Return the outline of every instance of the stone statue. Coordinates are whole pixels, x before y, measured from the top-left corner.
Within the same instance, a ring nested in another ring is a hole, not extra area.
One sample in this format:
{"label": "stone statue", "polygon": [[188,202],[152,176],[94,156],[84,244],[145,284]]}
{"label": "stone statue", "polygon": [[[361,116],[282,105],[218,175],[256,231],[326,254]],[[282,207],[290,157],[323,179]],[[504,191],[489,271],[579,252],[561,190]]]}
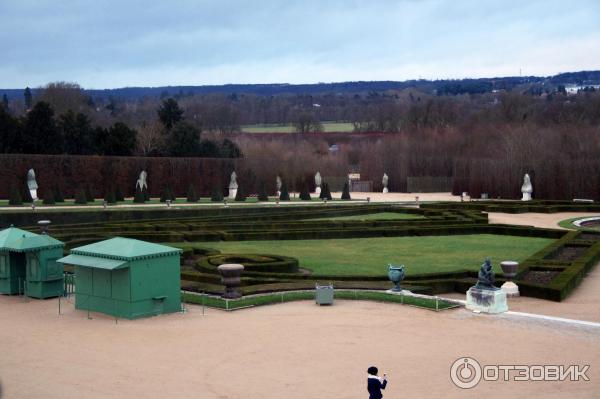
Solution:
{"label": "stone statue", "polygon": [[31,195],[32,200],[34,200],[34,201],[38,199],[37,192],[38,186],[37,184],[34,170],[32,168],[28,170],[27,177],[27,183],[29,191]]}
{"label": "stone statue", "polygon": [[321,193],[321,189],[322,179],[320,174],[318,170],[314,178],[316,188],[315,191],[316,194],[320,194]]}
{"label": "stone statue", "polygon": [[532,195],[533,189],[529,174],[525,174],[523,184],[521,188],[522,196],[522,201],[528,201],[532,200]]}
{"label": "stone statue", "polygon": [[486,258],[485,262],[482,265],[478,273],[478,281],[474,288],[480,289],[489,290],[499,290],[500,288],[494,286],[495,276],[492,267],[490,259]]}
{"label": "stone statue", "polygon": [[238,187],[237,180],[237,176],[234,170],[231,174],[229,188],[232,189],[237,189]]}
{"label": "stone statue", "polygon": [[147,189],[147,172],[144,170],[142,170],[137,181],[136,182],[136,189],[138,189],[139,187],[140,191],[148,190]]}
{"label": "stone statue", "polygon": [[234,200],[236,196],[238,188],[237,177],[237,176],[234,170],[231,174],[229,188],[229,199]]}
{"label": "stone statue", "polygon": [[389,177],[388,176],[385,172],[382,179],[383,191],[383,193],[388,193],[388,187],[387,189]]}
{"label": "stone statue", "polygon": [[282,180],[280,176],[278,175],[276,179],[276,190],[278,194],[279,196],[281,192],[282,183]]}

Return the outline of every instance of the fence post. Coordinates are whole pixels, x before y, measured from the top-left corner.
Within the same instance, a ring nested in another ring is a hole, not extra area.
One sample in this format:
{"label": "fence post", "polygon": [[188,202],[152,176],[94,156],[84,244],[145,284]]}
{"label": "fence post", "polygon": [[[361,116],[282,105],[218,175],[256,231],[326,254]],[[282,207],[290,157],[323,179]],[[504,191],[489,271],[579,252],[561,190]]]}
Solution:
{"label": "fence post", "polygon": [[204,292],[201,293],[202,301],[202,314],[204,317],[205,313],[205,297]]}
{"label": "fence post", "polygon": [[58,299],[58,315],[61,315],[61,300],[62,294],[63,293],[59,292]]}

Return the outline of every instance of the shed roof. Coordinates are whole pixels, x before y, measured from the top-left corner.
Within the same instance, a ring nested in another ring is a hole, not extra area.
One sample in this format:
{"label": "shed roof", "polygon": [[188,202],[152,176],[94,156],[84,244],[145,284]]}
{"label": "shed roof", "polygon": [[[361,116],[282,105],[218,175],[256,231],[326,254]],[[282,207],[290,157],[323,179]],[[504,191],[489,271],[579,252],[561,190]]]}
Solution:
{"label": "shed roof", "polygon": [[182,251],[181,249],[129,238],[117,237],[72,249],[70,254],[90,256],[112,259],[125,260],[129,261],[131,260],[152,258],[175,255],[179,255]]}
{"label": "shed roof", "polygon": [[114,270],[123,268],[127,265],[128,261],[124,260],[120,260],[104,258],[93,256],[78,255],[72,254],[57,260],[57,262],[73,265],[88,267],[98,268],[108,270]]}
{"label": "shed roof", "polygon": [[19,252],[25,252],[48,248],[60,247],[64,246],[64,243],[47,235],[40,235],[14,227],[10,227],[1,231],[0,232],[0,250]]}

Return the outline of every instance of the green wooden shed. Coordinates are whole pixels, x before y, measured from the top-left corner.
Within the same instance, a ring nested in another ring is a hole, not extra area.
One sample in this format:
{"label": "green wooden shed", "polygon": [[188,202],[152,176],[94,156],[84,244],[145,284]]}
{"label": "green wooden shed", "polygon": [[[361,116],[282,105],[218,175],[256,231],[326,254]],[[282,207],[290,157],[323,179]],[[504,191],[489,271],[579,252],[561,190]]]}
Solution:
{"label": "green wooden shed", "polygon": [[117,237],[72,249],[69,255],[57,261],[75,266],[75,303],[76,309],[93,311],[130,319],[180,311],[181,305],[180,276],[180,249],[128,238]]}
{"label": "green wooden shed", "polygon": [[63,290],[63,264],[56,262],[63,254],[64,243],[44,234],[40,235],[16,228],[12,227],[0,231],[0,294],[23,294],[36,298],[46,298],[60,296]]}

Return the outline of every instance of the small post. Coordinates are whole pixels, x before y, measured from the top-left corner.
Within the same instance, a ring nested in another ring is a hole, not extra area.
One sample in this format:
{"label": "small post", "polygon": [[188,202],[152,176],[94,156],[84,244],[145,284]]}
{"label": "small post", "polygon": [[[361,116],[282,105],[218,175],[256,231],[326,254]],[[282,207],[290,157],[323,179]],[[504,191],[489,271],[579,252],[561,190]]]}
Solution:
{"label": "small post", "polygon": [[202,314],[204,317],[205,313],[205,297],[204,292],[201,293],[202,301]]}
{"label": "small post", "polygon": [[281,303],[285,302],[284,301],[284,297],[283,299],[284,296],[282,291],[281,296]]}
{"label": "small post", "polygon": [[415,196],[415,201],[416,205],[419,205],[419,196]]}
{"label": "small post", "polygon": [[370,197],[368,197],[366,199],[368,204],[369,202],[370,204]]}
{"label": "small post", "polygon": [[32,211],[35,211],[36,206],[34,201],[36,200],[33,200],[31,206]]}
{"label": "small post", "polygon": [[59,292],[58,299],[58,315],[61,315],[61,299],[62,293]]}
{"label": "small post", "polygon": [[108,204],[106,200],[104,200],[103,203],[103,209],[107,209],[107,204]]}
{"label": "small post", "polygon": [[224,199],[223,201],[225,209],[226,207],[227,209],[228,205],[227,199]]}
{"label": "small post", "polygon": [[168,209],[169,208],[171,207],[171,201],[172,200],[168,199],[165,201]]}
{"label": "small post", "polygon": [[229,300],[228,299],[224,299],[226,300],[226,310],[229,310]]}
{"label": "small post", "polygon": [[438,300],[439,299],[436,295],[435,301],[436,300],[435,302],[436,306],[436,311],[440,310],[439,309]]}

